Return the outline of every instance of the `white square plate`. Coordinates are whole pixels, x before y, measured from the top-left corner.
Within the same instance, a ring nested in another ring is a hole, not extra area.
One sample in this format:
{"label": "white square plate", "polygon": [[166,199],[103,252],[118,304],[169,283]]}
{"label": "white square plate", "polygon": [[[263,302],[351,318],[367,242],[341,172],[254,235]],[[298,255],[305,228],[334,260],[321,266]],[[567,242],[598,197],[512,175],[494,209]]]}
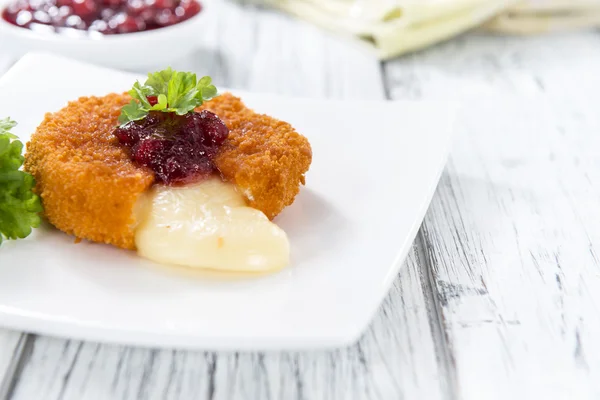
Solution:
{"label": "white square plate", "polygon": [[[444,166],[450,142],[454,107],[447,104],[424,102],[339,102],[297,99],[237,92],[250,107],[291,123],[312,142],[314,158],[305,187],[295,202],[275,220],[288,233],[292,246],[292,264],[275,275],[227,278],[160,267],[137,257],[135,253],[92,243],[74,244],[74,239],[49,227],[40,228],[26,240],[5,242],[0,249],[0,326],[36,333],[96,341],[145,346],[212,349],[292,349],[343,346],[355,341],[365,329],[401,266],[421,223]],[[57,110],[78,97],[126,91],[140,77],[42,54],[28,54],[0,80],[0,108],[3,117],[9,116],[20,123],[15,131],[25,142],[47,112]]]}

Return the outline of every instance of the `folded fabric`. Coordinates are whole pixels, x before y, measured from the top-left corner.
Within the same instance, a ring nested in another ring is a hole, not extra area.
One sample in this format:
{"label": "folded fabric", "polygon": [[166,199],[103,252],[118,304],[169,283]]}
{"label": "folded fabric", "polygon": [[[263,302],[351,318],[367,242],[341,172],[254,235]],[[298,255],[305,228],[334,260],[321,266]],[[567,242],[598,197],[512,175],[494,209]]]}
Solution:
{"label": "folded fabric", "polygon": [[505,33],[520,34],[534,34],[565,30],[569,30],[589,27],[600,26],[600,0],[528,0],[520,3],[483,25],[488,30]]}
{"label": "folded fabric", "polygon": [[522,0],[509,10],[509,12],[541,13],[546,12],[554,13],[555,12],[572,12],[583,11],[600,7],[600,0]]}
{"label": "folded fabric", "polygon": [[421,49],[435,43],[452,37],[467,30],[480,25],[509,6],[516,4],[517,0],[400,0],[396,1],[384,0],[269,0],[270,4],[287,12],[331,30],[357,37],[373,48],[381,59],[388,59],[410,51]]}
{"label": "folded fabric", "polygon": [[527,34],[562,29],[592,26],[600,23],[600,0],[266,0],[271,5],[330,30],[359,38],[374,50],[381,59],[387,59],[434,44],[481,25],[492,31]]}

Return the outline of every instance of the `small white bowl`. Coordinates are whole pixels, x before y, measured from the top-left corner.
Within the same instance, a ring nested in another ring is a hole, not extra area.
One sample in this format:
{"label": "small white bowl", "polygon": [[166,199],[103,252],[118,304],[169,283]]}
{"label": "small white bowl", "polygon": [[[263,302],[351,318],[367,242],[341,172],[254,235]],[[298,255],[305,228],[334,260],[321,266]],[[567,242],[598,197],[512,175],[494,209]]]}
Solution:
{"label": "small white bowl", "polygon": [[[183,22],[170,26],[145,32],[109,35],[96,38],[82,37],[72,37],[56,33],[38,32],[15,26],[0,18],[0,40],[2,49],[12,54],[17,58],[30,51],[41,51],[59,54],[75,59],[109,67],[133,71],[146,70],[150,67],[166,67],[170,62],[187,55],[197,48],[202,22],[207,11],[205,3],[201,1],[202,9],[198,14]],[[14,0],[0,0],[0,14],[8,4]]]}

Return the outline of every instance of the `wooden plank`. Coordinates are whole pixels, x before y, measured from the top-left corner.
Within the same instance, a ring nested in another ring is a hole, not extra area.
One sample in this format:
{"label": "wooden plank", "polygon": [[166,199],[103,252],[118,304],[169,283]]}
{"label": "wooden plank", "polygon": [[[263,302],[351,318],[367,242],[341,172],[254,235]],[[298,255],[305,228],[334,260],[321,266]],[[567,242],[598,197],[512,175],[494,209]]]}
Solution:
{"label": "wooden plank", "polygon": [[526,398],[563,399],[569,398],[590,399],[600,397],[600,277],[598,257],[600,250],[600,187],[594,183],[599,179],[600,118],[596,106],[600,100],[599,55],[600,37],[593,32],[572,35],[525,39],[470,36],[390,64],[386,69],[393,98],[451,98],[464,100],[463,114],[450,162],[424,223],[423,236],[429,261],[433,266],[434,284],[441,306],[441,318],[456,372],[460,398],[468,400]]}
{"label": "wooden plank", "polygon": [[542,96],[559,102],[561,98],[582,99],[595,95],[600,84],[600,77],[595,68],[600,64],[600,53],[596,51],[600,42],[600,36],[595,32],[581,32],[581,33],[527,37],[509,37],[471,34],[434,47],[429,50],[387,63],[385,70],[390,97],[397,99],[458,99],[478,101],[493,101],[486,96],[515,95],[523,97]]}
{"label": "wooden plank", "polygon": [[21,360],[25,359],[31,346],[32,342],[29,336],[20,332],[10,331],[2,329],[0,332],[0,399],[4,399],[12,390],[14,383],[14,377],[19,374],[22,367]]}
{"label": "wooden plank", "polygon": [[[364,399],[413,398],[444,399],[451,384],[446,378],[443,348],[435,347],[442,341],[434,337],[438,322],[430,323],[430,315],[434,315],[431,294],[427,277],[421,274],[417,252],[413,251],[368,332],[357,345],[342,350],[294,353],[215,353],[144,350],[39,337],[12,394],[14,400],[35,398],[54,399],[178,399],[197,398],[220,399],[251,399],[270,398],[293,399]],[[278,14],[225,3],[202,33],[206,49],[173,66],[181,68],[192,67],[200,72],[211,74],[219,85],[245,89],[311,97],[357,98],[380,99],[384,97],[380,64],[367,55],[309,25],[288,19]]]}

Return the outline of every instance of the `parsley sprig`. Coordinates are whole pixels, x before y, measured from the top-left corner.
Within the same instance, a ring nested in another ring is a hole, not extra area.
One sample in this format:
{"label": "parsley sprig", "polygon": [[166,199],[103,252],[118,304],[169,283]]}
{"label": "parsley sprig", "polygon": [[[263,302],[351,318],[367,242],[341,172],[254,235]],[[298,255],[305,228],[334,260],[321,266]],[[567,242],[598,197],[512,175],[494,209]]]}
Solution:
{"label": "parsley sprig", "polygon": [[24,160],[22,153],[23,144],[9,131],[16,126],[15,122],[8,118],[0,121],[0,245],[3,239],[12,239],[25,238],[32,232],[32,228],[37,228],[41,222],[39,214],[43,209],[39,198],[33,191],[35,184],[33,176],[20,170]]}
{"label": "parsley sprig", "polygon": [[[130,103],[122,108],[119,120],[121,125],[134,121],[140,120],[146,117],[150,111],[172,112],[181,115],[186,114],[217,95],[217,90],[209,76],[205,76],[198,80],[195,73],[174,71],[170,67],[165,70],[149,74],[145,83],[136,82],[129,93],[133,99]],[[155,104],[151,104],[149,98],[155,99]]]}

